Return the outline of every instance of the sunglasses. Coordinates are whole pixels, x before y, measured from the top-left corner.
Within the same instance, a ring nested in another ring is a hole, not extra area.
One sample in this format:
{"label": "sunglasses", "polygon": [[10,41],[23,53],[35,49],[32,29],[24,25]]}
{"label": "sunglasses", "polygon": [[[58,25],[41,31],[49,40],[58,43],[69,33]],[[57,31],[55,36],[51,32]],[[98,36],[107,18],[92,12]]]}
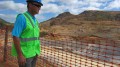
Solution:
{"label": "sunglasses", "polygon": [[38,4],[30,3],[33,5],[39,8],[42,6],[40,5],[36,5]]}

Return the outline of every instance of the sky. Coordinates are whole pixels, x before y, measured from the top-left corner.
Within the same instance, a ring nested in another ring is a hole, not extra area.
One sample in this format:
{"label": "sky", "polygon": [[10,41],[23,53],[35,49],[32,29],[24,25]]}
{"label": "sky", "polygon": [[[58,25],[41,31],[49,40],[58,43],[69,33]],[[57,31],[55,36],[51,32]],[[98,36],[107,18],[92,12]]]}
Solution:
{"label": "sky", "polygon": [[[70,12],[72,14],[77,15],[86,10],[100,10],[105,11],[103,10],[108,11],[120,11],[120,0],[42,0],[43,6],[41,8],[41,10],[40,10],[38,15],[35,15],[38,21],[41,22],[45,21],[51,18],[55,17],[64,12]],[[9,22],[14,23],[16,19],[17,14],[19,14],[27,11],[27,9],[26,0],[0,0],[0,18],[1,18]]]}

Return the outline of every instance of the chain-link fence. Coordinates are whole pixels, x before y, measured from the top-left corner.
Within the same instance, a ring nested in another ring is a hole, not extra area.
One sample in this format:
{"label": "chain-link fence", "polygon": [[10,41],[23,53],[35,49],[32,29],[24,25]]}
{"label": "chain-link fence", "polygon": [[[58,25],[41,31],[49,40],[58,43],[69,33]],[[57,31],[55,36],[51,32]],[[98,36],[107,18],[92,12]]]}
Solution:
{"label": "chain-link fence", "polygon": [[[100,38],[92,37],[91,38],[85,37],[65,36],[67,35],[65,35],[52,34],[44,37],[40,38],[41,43],[41,47],[42,51],[40,56],[38,57],[37,66],[38,67],[120,67],[120,46],[119,42],[114,41],[112,40]],[[7,65],[12,65],[12,67],[18,67],[17,63],[17,59],[11,56],[11,49],[12,41],[12,37],[10,33],[8,35],[7,50],[6,48],[7,53],[5,53],[6,56],[4,56],[4,43],[5,37],[4,38],[5,33],[3,33],[1,37],[2,39],[1,39],[3,43],[2,44],[0,47],[0,53],[1,57],[5,57],[6,61],[6,66],[11,67]]]}

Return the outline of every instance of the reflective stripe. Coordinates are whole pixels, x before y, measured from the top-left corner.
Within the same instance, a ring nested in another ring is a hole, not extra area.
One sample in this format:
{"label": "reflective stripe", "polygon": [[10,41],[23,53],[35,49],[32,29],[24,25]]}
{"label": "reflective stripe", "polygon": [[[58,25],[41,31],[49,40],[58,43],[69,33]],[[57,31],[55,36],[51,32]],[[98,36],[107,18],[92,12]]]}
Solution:
{"label": "reflective stripe", "polygon": [[39,37],[34,37],[32,38],[20,38],[20,40],[24,42],[36,40],[39,40]]}

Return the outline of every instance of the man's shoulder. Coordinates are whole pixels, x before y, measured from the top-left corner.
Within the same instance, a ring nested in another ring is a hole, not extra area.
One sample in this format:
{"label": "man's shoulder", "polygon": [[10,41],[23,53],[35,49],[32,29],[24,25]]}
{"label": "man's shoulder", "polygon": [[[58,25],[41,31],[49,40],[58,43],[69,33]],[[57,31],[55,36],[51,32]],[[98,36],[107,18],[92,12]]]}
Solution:
{"label": "man's shoulder", "polygon": [[24,17],[23,13],[19,13],[17,16],[17,18],[20,17]]}
{"label": "man's shoulder", "polygon": [[26,20],[23,14],[21,13],[22,14],[18,14],[16,18],[16,22],[18,23],[19,21],[21,23],[26,21]]}
{"label": "man's shoulder", "polygon": [[19,20],[19,19],[26,20],[23,14],[24,13],[21,13],[17,15],[16,19]]}

